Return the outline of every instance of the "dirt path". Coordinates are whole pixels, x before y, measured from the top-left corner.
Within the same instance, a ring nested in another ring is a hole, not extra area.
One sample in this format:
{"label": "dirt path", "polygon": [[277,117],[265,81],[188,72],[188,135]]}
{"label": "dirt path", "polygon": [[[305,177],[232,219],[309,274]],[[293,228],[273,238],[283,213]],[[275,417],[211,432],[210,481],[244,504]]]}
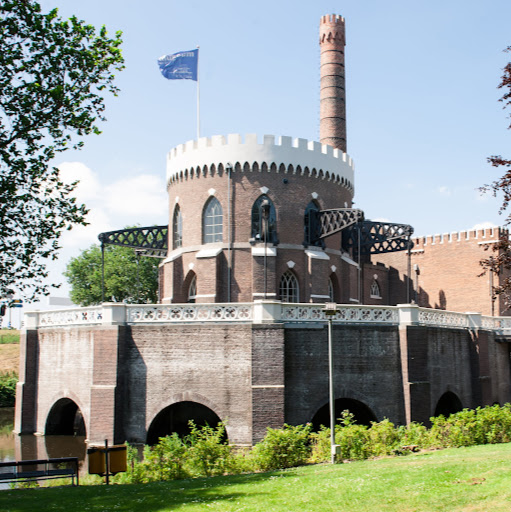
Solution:
{"label": "dirt path", "polygon": [[12,371],[19,372],[19,352],[20,344],[0,344],[0,372]]}

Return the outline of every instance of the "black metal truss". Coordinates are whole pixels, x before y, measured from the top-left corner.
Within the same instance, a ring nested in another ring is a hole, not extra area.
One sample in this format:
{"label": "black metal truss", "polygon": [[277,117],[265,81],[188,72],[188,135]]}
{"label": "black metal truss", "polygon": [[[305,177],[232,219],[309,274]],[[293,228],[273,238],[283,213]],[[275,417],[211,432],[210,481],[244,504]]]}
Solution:
{"label": "black metal truss", "polygon": [[337,209],[323,210],[315,212],[316,220],[316,227],[317,239],[320,240],[333,235],[359,222],[363,221],[364,217],[363,211],[359,209],[339,208]]}
{"label": "black metal truss", "polygon": [[364,221],[350,227],[343,232],[343,247],[346,249],[352,248],[357,255],[360,247],[361,255],[395,252],[413,248],[413,242],[410,240],[413,233],[413,227],[406,224],[397,224],[381,222]]}
{"label": "black metal truss", "polygon": [[136,250],[140,255],[149,257],[164,258],[167,256],[168,248],[168,226],[151,226],[147,227],[128,228],[120,230],[100,233],[98,237],[102,245],[113,245],[132,248]]}

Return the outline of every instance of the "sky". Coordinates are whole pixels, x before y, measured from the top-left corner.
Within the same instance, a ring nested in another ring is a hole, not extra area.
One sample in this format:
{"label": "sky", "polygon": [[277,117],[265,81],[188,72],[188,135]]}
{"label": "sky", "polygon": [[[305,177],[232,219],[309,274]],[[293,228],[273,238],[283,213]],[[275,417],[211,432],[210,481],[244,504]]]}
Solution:
{"label": "sky", "polygon": [[[511,120],[498,101],[502,93],[497,88],[503,68],[511,56],[502,51],[511,44],[511,2],[507,0],[376,0],[316,1],[260,0],[256,2],[193,0],[121,0],[42,0],[43,11],[58,7],[61,17],[76,16],[98,27],[104,24],[111,34],[121,29],[126,69],[118,75],[119,97],[107,97],[106,119],[100,136],[88,136],[83,150],[62,153],[56,162],[65,177],[81,179],[76,196],[90,207],[89,226],[65,233],[60,260],[52,266],[52,282],[65,282],[62,272],[70,258],[97,241],[98,233],[134,225],[168,224],[165,160],[168,150],[196,137],[197,83],[188,80],[170,81],[161,76],[156,62],[160,56],[199,47],[201,136],[254,133],[284,135],[319,141],[319,21],[322,15],[335,13],[346,17],[346,80],[348,152],[355,162],[355,206],[364,210],[366,219],[411,224],[417,235],[444,233],[503,223],[498,200],[477,190],[498,177],[500,171],[487,164],[487,156],[500,154],[511,158]],[[66,285],[56,295],[66,295]]]}

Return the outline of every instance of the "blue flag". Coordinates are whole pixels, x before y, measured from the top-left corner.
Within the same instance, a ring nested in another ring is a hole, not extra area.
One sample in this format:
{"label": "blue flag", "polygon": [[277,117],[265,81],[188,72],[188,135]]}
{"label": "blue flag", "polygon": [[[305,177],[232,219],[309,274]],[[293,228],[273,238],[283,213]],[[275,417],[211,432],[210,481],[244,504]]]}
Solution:
{"label": "blue flag", "polygon": [[164,77],[168,79],[188,79],[197,81],[198,61],[198,49],[180,52],[170,55],[162,56],[158,61],[161,72]]}

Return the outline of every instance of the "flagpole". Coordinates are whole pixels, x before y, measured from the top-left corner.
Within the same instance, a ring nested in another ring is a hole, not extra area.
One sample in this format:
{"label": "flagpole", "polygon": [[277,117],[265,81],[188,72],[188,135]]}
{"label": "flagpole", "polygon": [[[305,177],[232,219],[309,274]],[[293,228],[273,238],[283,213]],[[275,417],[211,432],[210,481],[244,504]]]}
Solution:
{"label": "flagpole", "polygon": [[[199,77],[199,52],[197,52],[197,141],[200,137],[200,96]],[[197,50],[199,50],[199,46],[197,46]]]}

